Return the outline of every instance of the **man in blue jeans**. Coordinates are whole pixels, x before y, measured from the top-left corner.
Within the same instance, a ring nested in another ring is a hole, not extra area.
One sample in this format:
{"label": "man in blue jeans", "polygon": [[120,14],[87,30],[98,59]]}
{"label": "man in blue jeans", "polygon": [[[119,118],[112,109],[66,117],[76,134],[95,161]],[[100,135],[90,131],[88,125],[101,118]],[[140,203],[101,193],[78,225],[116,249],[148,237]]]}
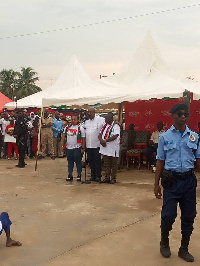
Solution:
{"label": "man in blue jeans", "polygon": [[65,128],[64,131],[62,139],[62,149],[66,148],[66,154],[68,162],[68,176],[66,180],[67,181],[73,181],[73,173],[74,163],[76,163],[77,171],[77,181],[79,182],[81,181],[82,165],[82,157],[85,150],[85,131],[83,127],[79,125],[78,124],[78,117],[76,116],[72,116],[71,121],[72,125],[68,127]]}
{"label": "man in blue jeans", "polygon": [[2,212],[0,215],[0,235],[2,234],[3,230],[5,231],[7,240],[6,241],[6,247],[17,246],[21,246],[22,244],[18,241],[14,241],[16,240],[11,239],[10,234],[10,226],[12,223],[9,218],[9,216],[7,212]]}

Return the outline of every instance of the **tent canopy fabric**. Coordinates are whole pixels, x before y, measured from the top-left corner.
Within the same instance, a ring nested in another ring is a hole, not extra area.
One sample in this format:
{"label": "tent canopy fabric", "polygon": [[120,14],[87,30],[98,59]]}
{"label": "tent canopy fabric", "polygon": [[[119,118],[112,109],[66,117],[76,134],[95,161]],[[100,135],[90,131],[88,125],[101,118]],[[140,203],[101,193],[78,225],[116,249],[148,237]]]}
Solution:
{"label": "tent canopy fabric", "polygon": [[10,99],[2,93],[0,91],[0,112],[2,110],[6,103],[12,102],[12,100]]}
{"label": "tent canopy fabric", "polygon": [[[99,91],[96,81],[94,86],[92,82],[87,83],[87,87],[79,86],[72,88],[65,93],[60,91],[53,97],[50,95],[44,97],[43,102],[43,106],[65,104],[69,106],[73,104],[80,105],[86,104],[93,105],[97,103],[105,104],[113,102],[118,103],[126,101],[147,100],[153,98],[161,99],[165,97],[169,97],[173,98],[182,97],[185,90],[193,92],[194,99],[200,99],[200,84],[187,79],[179,79],[167,65],[155,43],[149,31],[144,40],[136,51],[131,61],[124,71],[109,78],[106,78],[99,82],[100,83],[104,84]],[[104,85],[110,85],[110,88]]]}
{"label": "tent canopy fabric", "polygon": [[[75,56],[72,56],[70,61],[65,68],[57,80],[54,85],[44,90],[26,97],[21,99],[17,101],[17,107],[21,108],[36,107],[42,107],[42,99],[45,98],[53,99],[59,98],[63,99],[67,97],[72,99],[90,95],[91,97],[99,95],[103,95],[107,91],[114,90],[114,86],[100,83],[102,82],[92,80],[85,71]],[[53,101],[51,102],[49,101],[46,106],[55,105],[60,105]],[[6,107],[8,108],[15,107],[15,104],[7,104]]]}
{"label": "tent canopy fabric", "polygon": [[[69,63],[54,85],[47,89],[19,100],[16,105],[19,107],[40,107],[44,106],[47,107],[52,105],[59,106],[64,104],[68,106],[75,105],[81,106],[85,104],[92,105],[98,103],[105,104],[113,102],[116,103],[120,103],[126,101],[145,100],[153,98],[157,98],[160,99],[164,97],[182,97],[185,90],[192,91],[195,99],[200,99],[200,85],[190,80],[177,78],[172,70],[167,65],[155,43],[149,31],[143,41],[136,51],[131,61],[124,71],[109,78],[103,79],[103,81],[95,81],[90,78],[81,66],[74,55]],[[6,107],[10,107],[11,105],[7,103]]]}
{"label": "tent canopy fabric", "polygon": [[127,66],[124,66],[124,70],[121,73],[113,75],[112,76],[102,80],[104,82],[110,84],[115,84],[120,86],[124,85],[126,86],[130,86],[134,85],[135,82],[138,83],[137,80],[146,80],[149,76],[150,75],[152,70],[156,69],[166,74],[171,72],[170,68],[162,57],[160,52],[149,31],[148,31],[144,39],[134,54],[131,60]]}

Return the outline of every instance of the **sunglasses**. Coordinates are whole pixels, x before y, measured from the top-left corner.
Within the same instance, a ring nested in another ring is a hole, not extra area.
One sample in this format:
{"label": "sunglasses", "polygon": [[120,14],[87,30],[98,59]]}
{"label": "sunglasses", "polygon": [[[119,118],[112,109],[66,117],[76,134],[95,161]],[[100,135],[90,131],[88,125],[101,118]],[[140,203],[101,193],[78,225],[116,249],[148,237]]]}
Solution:
{"label": "sunglasses", "polygon": [[179,118],[183,116],[188,117],[189,115],[189,113],[187,112],[177,112],[177,114]]}

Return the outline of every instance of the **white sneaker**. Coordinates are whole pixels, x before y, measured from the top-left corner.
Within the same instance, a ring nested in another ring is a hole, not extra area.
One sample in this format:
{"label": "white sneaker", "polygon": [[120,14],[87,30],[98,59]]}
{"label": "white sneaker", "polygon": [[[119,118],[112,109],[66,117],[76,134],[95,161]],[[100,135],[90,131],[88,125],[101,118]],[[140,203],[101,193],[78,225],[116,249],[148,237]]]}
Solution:
{"label": "white sneaker", "polygon": [[152,168],[152,172],[155,173],[156,171],[156,167],[154,165]]}

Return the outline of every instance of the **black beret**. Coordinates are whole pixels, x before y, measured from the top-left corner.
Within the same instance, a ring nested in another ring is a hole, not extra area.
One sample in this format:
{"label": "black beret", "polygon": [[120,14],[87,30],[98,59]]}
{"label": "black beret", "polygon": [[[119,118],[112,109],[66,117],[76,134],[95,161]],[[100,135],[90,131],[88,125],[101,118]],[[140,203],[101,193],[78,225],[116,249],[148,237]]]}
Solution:
{"label": "black beret", "polygon": [[183,110],[188,111],[188,106],[187,105],[182,103],[177,103],[179,104],[175,104],[171,109],[169,112],[173,114],[174,113],[175,113],[180,110]]}

